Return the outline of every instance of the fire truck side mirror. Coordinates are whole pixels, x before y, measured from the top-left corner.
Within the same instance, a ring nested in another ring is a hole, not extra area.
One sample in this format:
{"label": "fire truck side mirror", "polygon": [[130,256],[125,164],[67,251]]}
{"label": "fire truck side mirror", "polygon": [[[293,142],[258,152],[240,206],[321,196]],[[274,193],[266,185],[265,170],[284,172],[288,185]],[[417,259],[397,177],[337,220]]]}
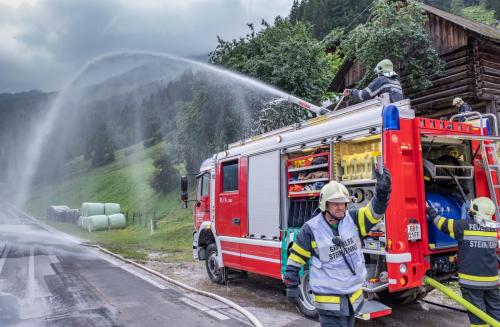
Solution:
{"label": "fire truck side mirror", "polygon": [[183,201],[183,208],[187,208],[188,196],[188,181],[187,176],[181,176],[181,201]]}

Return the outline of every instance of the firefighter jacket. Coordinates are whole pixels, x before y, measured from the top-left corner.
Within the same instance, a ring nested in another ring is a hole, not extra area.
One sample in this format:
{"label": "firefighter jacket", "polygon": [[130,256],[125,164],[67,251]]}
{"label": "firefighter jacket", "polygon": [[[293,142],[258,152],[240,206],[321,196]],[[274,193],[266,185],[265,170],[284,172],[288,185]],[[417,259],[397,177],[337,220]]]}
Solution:
{"label": "firefighter jacket", "polygon": [[[338,225],[338,232],[334,231],[321,213],[310,220],[301,228],[294,243],[291,248],[284,277],[286,285],[299,285],[299,270],[311,258],[309,281],[313,294],[316,307],[320,310],[332,311],[335,315],[349,316],[349,301],[355,312],[359,310],[363,301],[362,286],[366,279],[366,271],[363,254],[361,250],[361,237],[365,237],[372,227],[380,221],[387,206],[388,198],[388,193],[387,196],[374,197],[371,203],[361,208],[351,208]],[[336,234],[341,238],[342,243],[335,245],[333,239]],[[342,255],[342,251],[346,258]]]}
{"label": "firefighter jacket", "polygon": [[462,220],[447,219],[438,215],[433,220],[438,229],[439,229],[458,241],[458,275],[460,285],[467,288],[478,289],[493,289],[497,288],[498,280],[498,274],[496,250],[498,245],[496,228],[491,228],[483,227],[476,223],[472,217]]}
{"label": "firefighter jacket", "polygon": [[[472,112],[472,108],[466,103],[463,103],[458,109],[458,113],[460,114]],[[465,117],[459,117],[458,120],[459,122],[463,122],[465,121]]]}
{"label": "firefighter jacket", "polygon": [[363,101],[371,99],[380,94],[388,93],[390,98],[391,103],[405,99],[404,98],[402,88],[399,80],[397,75],[389,77],[382,75],[380,75],[371,82],[366,88],[362,90],[354,89],[351,90],[351,94],[356,97]]}

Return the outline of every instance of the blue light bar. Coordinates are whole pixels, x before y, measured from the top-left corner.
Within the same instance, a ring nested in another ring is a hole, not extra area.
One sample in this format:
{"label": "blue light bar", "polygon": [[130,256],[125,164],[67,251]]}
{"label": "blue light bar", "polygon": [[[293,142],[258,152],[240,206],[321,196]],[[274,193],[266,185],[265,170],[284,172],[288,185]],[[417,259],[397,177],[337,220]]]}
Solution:
{"label": "blue light bar", "polygon": [[400,130],[399,113],[399,111],[396,105],[391,104],[389,105],[384,107],[382,114],[382,126],[384,131],[393,130]]}

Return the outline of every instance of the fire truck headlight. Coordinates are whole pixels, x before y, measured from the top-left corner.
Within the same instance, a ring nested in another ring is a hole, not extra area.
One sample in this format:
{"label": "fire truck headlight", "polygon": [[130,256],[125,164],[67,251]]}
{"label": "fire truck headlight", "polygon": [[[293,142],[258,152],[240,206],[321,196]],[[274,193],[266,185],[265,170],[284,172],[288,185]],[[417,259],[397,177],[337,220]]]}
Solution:
{"label": "fire truck headlight", "polygon": [[401,274],[405,274],[407,272],[407,268],[406,264],[402,263],[401,265],[400,263],[400,272]]}

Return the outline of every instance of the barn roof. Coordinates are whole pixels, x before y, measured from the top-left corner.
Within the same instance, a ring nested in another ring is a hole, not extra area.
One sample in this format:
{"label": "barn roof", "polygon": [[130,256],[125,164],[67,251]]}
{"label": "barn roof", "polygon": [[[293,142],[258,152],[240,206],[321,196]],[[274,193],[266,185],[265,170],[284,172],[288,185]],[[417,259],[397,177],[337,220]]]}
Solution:
{"label": "barn roof", "polygon": [[460,26],[467,30],[481,35],[487,37],[496,41],[500,41],[500,31],[496,28],[482,23],[476,22],[454,14],[447,12],[425,4],[422,4],[422,6],[426,12],[433,14],[447,20]]}

